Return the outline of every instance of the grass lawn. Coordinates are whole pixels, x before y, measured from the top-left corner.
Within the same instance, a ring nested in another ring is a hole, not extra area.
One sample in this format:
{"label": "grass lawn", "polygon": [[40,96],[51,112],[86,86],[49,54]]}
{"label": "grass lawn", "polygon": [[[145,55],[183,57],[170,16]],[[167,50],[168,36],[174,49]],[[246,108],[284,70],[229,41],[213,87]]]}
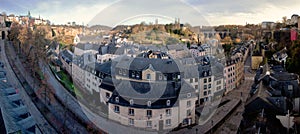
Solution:
{"label": "grass lawn", "polygon": [[61,79],[61,82],[69,91],[74,92],[74,87],[73,83],[68,74],[67,75],[64,71],[61,71],[57,72],[58,77]]}
{"label": "grass lawn", "polygon": [[62,70],[63,71],[60,71],[56,73],[57,75],[61,80],[60,81],[64,86],[65,88],[71,92],[73,96],[83,98],[82,94],[79,89],[76,88],[73,83],[71,78],[66,72]]}

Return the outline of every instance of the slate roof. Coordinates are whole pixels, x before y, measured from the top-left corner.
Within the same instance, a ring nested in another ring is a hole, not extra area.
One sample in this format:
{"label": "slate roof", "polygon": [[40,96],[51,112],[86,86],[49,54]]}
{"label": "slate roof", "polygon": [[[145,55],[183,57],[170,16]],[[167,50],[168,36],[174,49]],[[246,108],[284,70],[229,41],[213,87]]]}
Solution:
{"label": "slate roof", "polygon": [[73,56],[74,56],[72,52],[68,50],[64,50],[60,52],[60,54],[65,61],[68,62],[72,62],[73,60]]}
{"label": "slate roof", "polygon": [[147,69],[150,64],[151,64],[156,71],[160,71],[162,73],[173,73],[180,72],[179,65],[181,65],[176,63],[179,62],[172,59],[153,59],[138,57],[134,58],[126,56],[122,56],[124,57],[117,58],[115,63],[113,63],[113,67],[114,66],[117,68],[127,69],[130,70],[141,71]]}
{"label": "slate roof", "polygon": [[75,64],[81,68],[85,68],[85,65],[90,64],[94,62],[96,62],[96,60],[95,55],[94,55],[91,53],[85,53],[79,56],[76,56],[76,54],[73,58],[73,64]]}
{"label": "slate roof", "polygon": [[[196,97],[196,94],[194,92],[194,88],[185,82],[183,82],[176,87],[174,84],[170,82],[166,83],[155,83],[141,82],[125,81],[124,80],[119,83],[115,84],[116,85],[116,89],[113,94],[111,98],[109,99],[109,103],[116,104],[124,106],[128,106],[138,108],[149,108],[153,109],[160,108],[166,108],[171,107],[178,106],[178,100],[180,99],[184,99],[188,97],[187,94],[190,93],[190,97]],[[148,101],[151,101],[151,106],[147,105]],[[170,105],[166,105],[168,100],[170,101]],[[120,101],[116,101],[116,97],[118,97]],[[133,100],[133,104],[130,104],[130,100]]]}
{"label": "slate roof", "polygon": [[[294,74],[286,72],[275,72],[270,75],[264,75],[262,76],[259,74],[261,78],[259,78],[257,83],[253,85],[251,90],[251,94],[255,94],[247,101],[246,106],[246,112],[253,112],[261,110],[262,108],[267,109],[269,109],[272,114],[278,115],[278,114],[282,115],[286,114],[288,109],[292,108],[291,104],[287,100],[287,98],[296,97],[300,95],[299,85],[298,82],[297,78]],[[264,68],[264,70],[262,71],[264,71],[268,68]]]}
{"label": "slate roof", "polygon": [[78,43],[75,47],[80,49],[83,50],[94,50],[98,51],[100,46],[100,44],[96,44],[86,43]]}
{"label": "slate roof", "polygon": [[79,36],[80,42],[81,43],[98,42],[104,41],[102,40],[104,39],[100,36],[96,35],[86,35],[84,36]]}

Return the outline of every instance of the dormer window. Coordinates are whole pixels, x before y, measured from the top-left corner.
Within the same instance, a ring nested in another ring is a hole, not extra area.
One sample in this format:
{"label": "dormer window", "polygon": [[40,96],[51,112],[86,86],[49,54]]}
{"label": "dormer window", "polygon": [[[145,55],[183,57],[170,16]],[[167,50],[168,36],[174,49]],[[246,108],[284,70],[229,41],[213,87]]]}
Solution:
{"label": "dormer window", "polygon": [[134,103],[133,99],[130,100],[130,105],[133,105]]}
{"label": "dormer window", "polygon": [[170,106],[170,102],[171,104],[170,100],[167,100],[166,105],[169,106]]}
{"label": "dormer window", "polygon": [[116,97],[115,100],[115,102],[119,103],[119,97]]}
{"label": "dormer window", "polygon": [[159,80],[162,80],[162,74],[159,75]]}
{"label": "dormer window", "polygon": [[188,93],[187,96],[187,98],[190,98],[191,97],[191,93]]}
{"label": "dormer window", "polygon": [[211,71],[208,71],[208,75],[211,76],[212,75]]}
{"label": "dormer window", "polygon": [[152,105],[151,101],[148,101],[147,104],[148,107],[151,107],[151,103]]}

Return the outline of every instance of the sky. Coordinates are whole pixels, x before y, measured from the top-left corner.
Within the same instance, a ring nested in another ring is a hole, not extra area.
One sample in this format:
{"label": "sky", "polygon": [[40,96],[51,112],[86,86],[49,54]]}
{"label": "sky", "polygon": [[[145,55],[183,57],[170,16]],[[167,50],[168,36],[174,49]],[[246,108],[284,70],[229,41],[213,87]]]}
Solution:
{"label": "sky", "polygon": [[6,12],[7,14],[26,15],[30,10],[32,17],[39,17],[50,20],[53,24],[64,24],[75,21],[78,24],[90,25],[99,24],[111,26],[122,24],[140,23],[142,21],[154,23],[157,18],[160,23],[165,23],[174,22],[176,18],[180,18],[180,22],[184,24],[188,23],[194,26],[197,25],[219,25],[234,24],[243,25],[247,23],[256,24],[260,23],[263,21],[281,21],[283,16],[290,18],[292,14],[300,14],[300,4],[299,0],[290,0],[286,1],[282,0],[206,0],[83,0],[20,0],[0,0],[0,12]]}

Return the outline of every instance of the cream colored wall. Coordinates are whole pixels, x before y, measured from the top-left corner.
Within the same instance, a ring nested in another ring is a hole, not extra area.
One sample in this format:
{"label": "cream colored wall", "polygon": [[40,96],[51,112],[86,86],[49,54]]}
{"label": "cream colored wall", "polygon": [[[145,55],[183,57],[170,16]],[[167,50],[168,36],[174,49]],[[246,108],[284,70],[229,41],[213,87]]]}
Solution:
{"label": "cream colored wall", "polygon": [[143,71],[142,74],[142,78],[143,80],[147,80],[147,74],[150,74],[151,78],[150,80],[153,81],[155,81],[156,77],[156,73],[153,71],[149,69],[147,69]]}
{"label": "cream colored wall", "polygon": [[[198,98],[191,98],[187,99],[181,100],[179,102],[179,123],[182,123],[185,118],[192,118],[192,124],[195,123],[195,103],[197,99]],[[190,109],[191,111],[191,116],[187,116],[187,110]],[[187,105],[187,101],[191,101],[191,106],[188,107]]]}
{"label": "cream colored wall", "polygon": [[[159,130],[159,121],[162,120],[163,120],[163,130],[170,129],[177,127],[179,124],[180,123],[178,119],[179,111],[178,113],[179,108],[177,107],[168,108],[170,109],[171,109],[171,115],[166,115],[166,109],[169,109],[167,108],[159,109],[143,109],[133,108],[134,110],[135,115],[133,116],[128,115],[128,112],[129,108],[127,107],[119,106],[120,110],[120,112],[119,113],[115,113],[114,110],[114,104],[109,104],[109,119],[116,121],[124,125],[129,125],[129,118],[135,119],[134,120],[134,127],[143,128],[147,128],[147,121],[152,121],[152,127],[147,129],[150,129]],[[152,117],[150,118],[147,117],[146,112],[148,110],[152,110]],[[167,119],[171,119],[171,126],[166,126],[166,124],[165,124]]]}

